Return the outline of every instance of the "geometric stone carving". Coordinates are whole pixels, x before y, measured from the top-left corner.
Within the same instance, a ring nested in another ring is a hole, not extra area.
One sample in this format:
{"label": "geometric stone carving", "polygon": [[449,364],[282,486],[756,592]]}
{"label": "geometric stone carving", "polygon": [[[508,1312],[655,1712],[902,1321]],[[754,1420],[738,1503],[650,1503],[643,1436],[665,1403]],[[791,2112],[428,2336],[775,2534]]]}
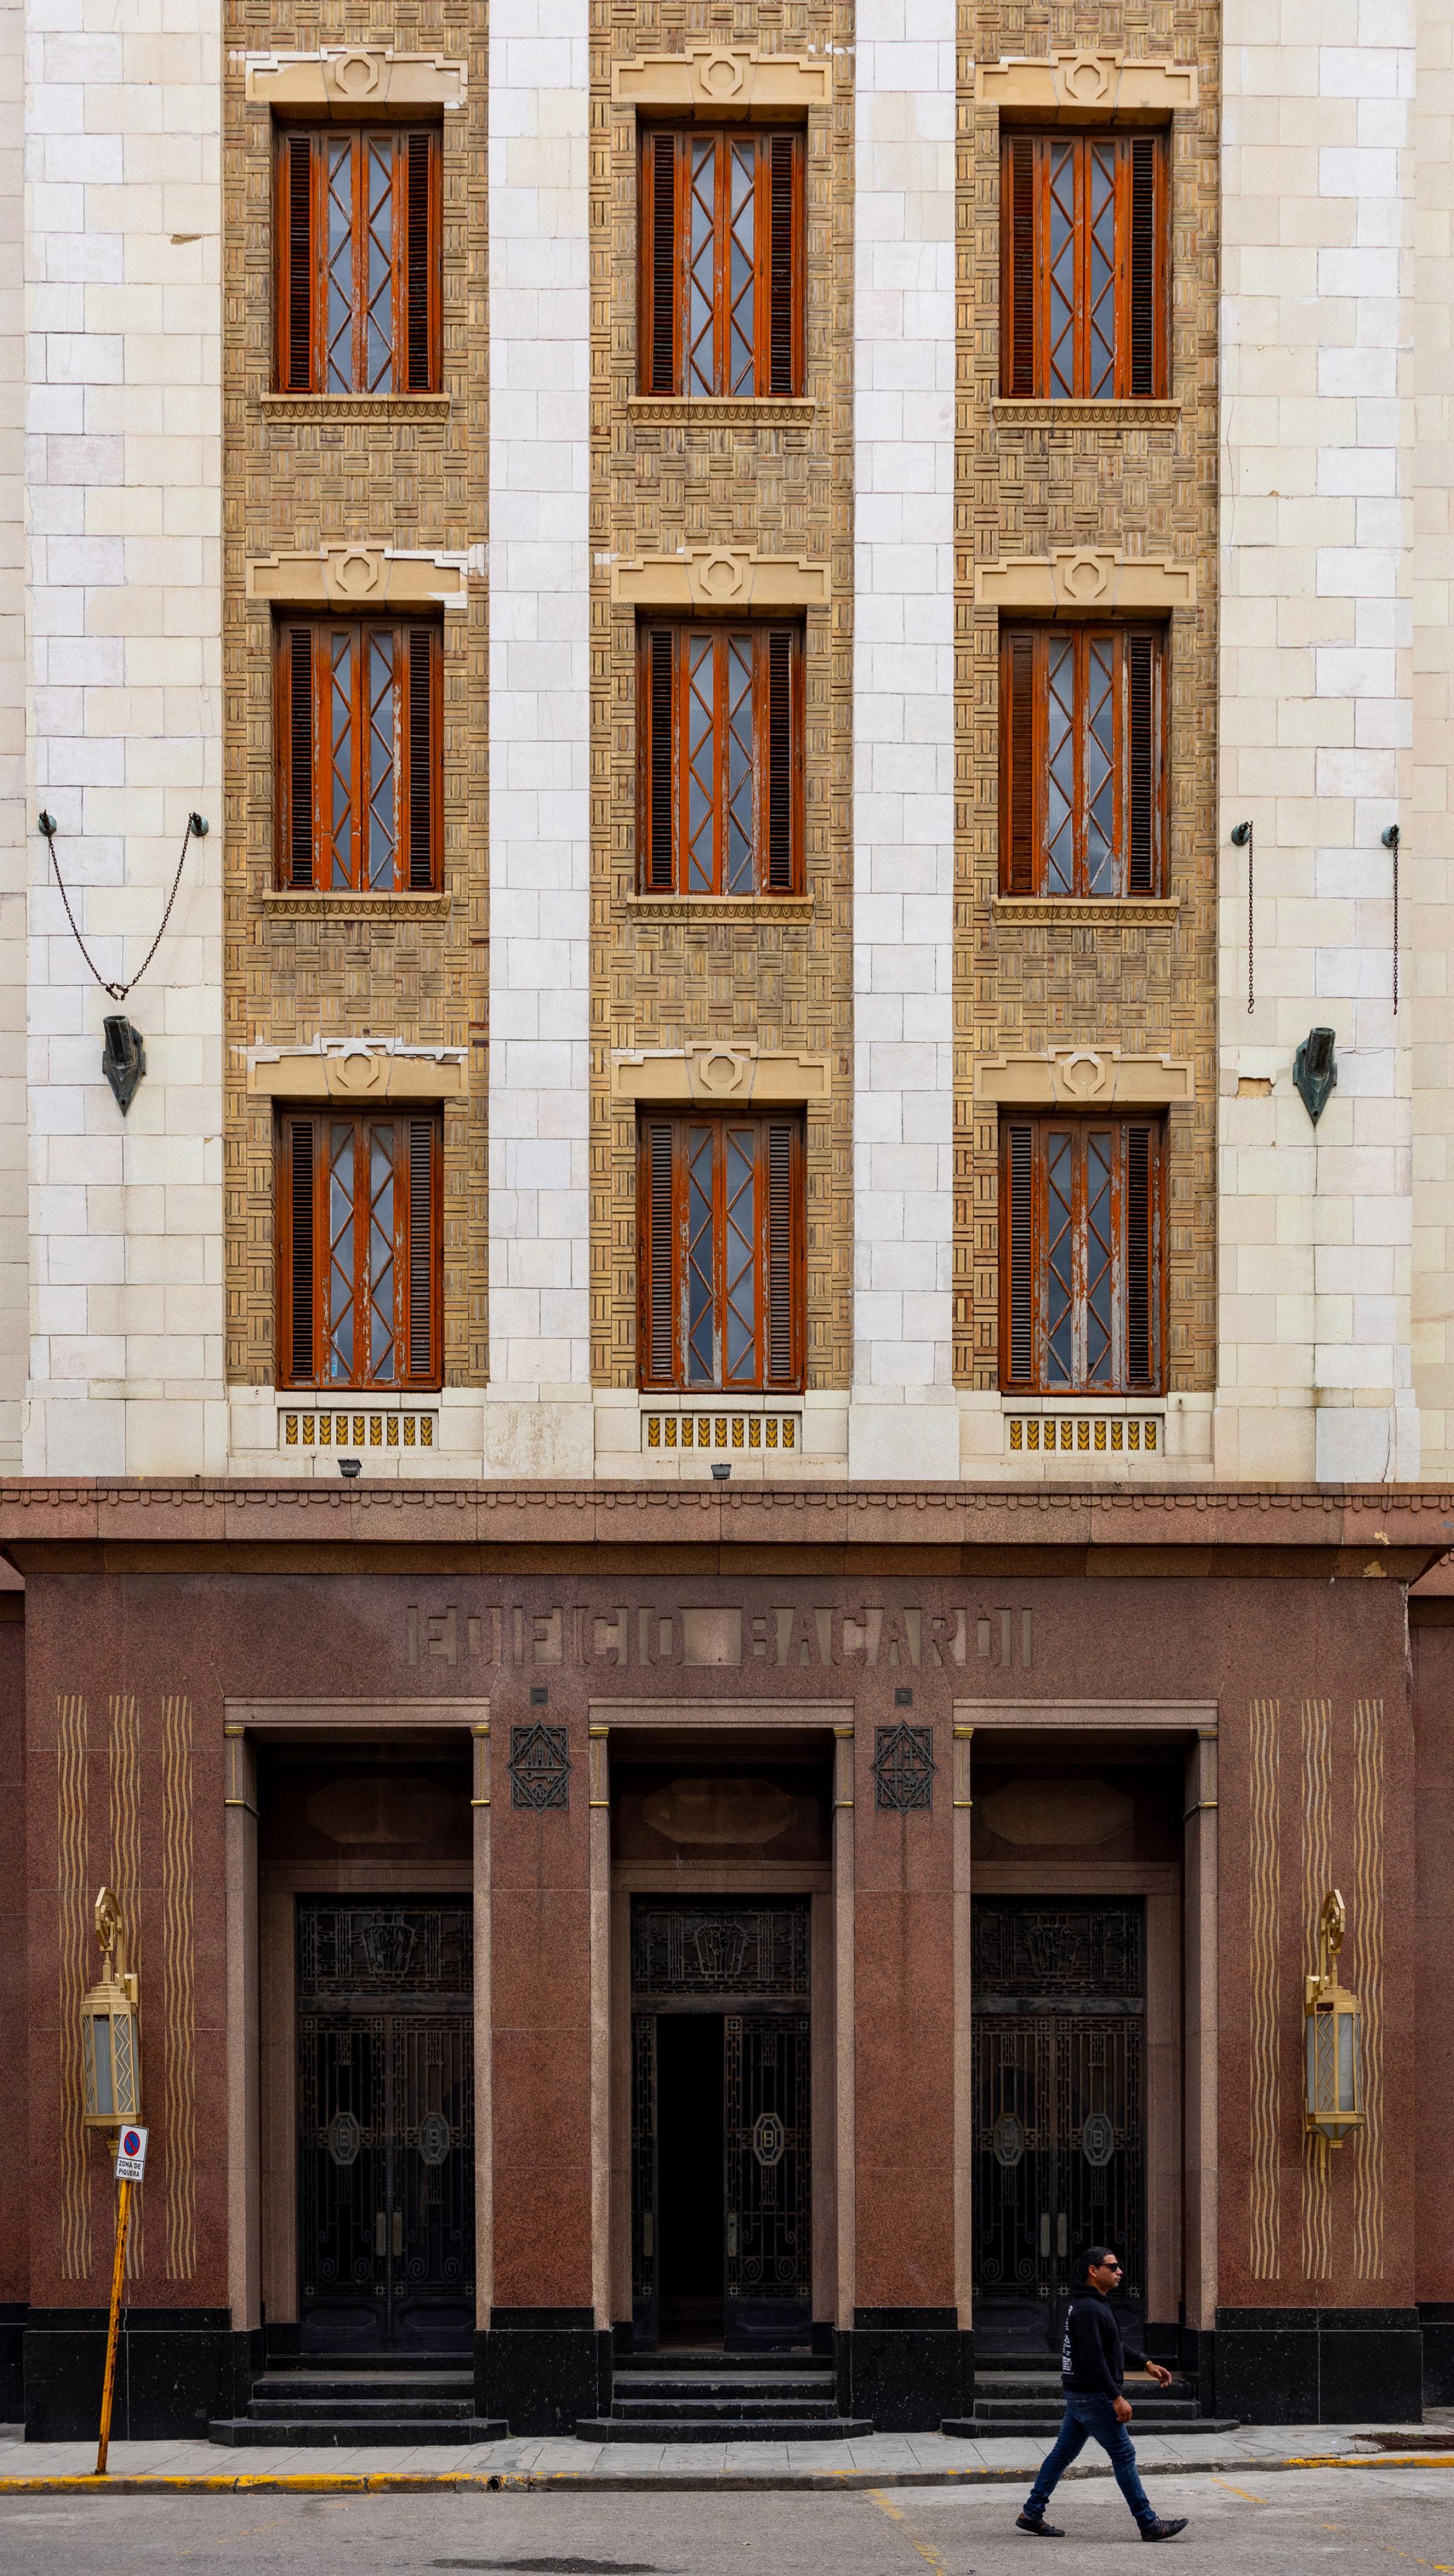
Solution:
{"label": "geometric stone carving", "polygon": [[612,1096],[620,1101],[671,1102],[741,1107],[747,1104],[825,1102],[831,1095],[831,1062],[826,1056],[759,1048],[751,1040],[727,1042],[700,1041],[680,1050],[617,1050],[611,1056]]}
{"label": "geometric stone carving", "polygon": [[249,599],[276,602],[290,607],[375,608],[442,604],[445,608],[463,610],[467,605],[467,568],[462,554],[406,549],[344,541],[306,552],[284,551],[248,562],[246,588]]}
{"label": "geometric stone carving", "polygon": [[975,1066],[975,1101],[1016,1107],[1059,1106],[1095,1109],[1187,1103],[1195,1097],[1193,1063],[1166,1055],[1129,1056],[1117,1048],[1066,1046],[1031,1052],[985,1056]]}
{"label": "geometric stone carving", "polygon": [[975,103],[1005,109],[1030,110],[1053,118],[1058,110],[1071,113],[1140,111],[1160,114],[1195,108],[1199,100],[1197,67],[1159,59],[1128,59],[1114,51],[1084,48],[1035,58],[1009,58],[977,65]]}
{"label": "geometric stone carving", "polygon": [[978,606],[1076,613],[1190,608],[1196,605],[1196,572],[1194,563],[1147,556],[1126,557],[1111,547],[1053,547],[1047,554],[1008,557],[976,565],[975,596]]}
{"label": "geometric stone carving", "polygon": [[826,561],[784,554],[761,555],[749,548],[705,545],[674,552],[616,559],[611,568],[611,593],[614,604],[685,609],[826,607],[830,596],[830,567]]}
{"label": "geometric stone carving", "polygon": [[568,1808],[568,1781],[572,1766],[567,1751],[566,1727],[535,1724],[511,1726],[512,1748],[508,1766],[511,1782],[511,1802],[514,1809],[537,1812]]}
{"label": "geometric stone carving", "polygon": [[640,55],[613,65],[612,102],[624,106],[735,115],[772,109],[802,112],[832,104],[832,67],[829,59],[785,53],[761,55],[747,45],[717,43],[691,46],[682,53]]}
{"label": "geometric stone carving", "polygon": [[275,107],[406,109],[429,105],[458,108],[465,104],[466,63],[432,55],[399,53],[378,44],[331,45],[314,54],[257,53],[246,58],[245,95],[248,102]]}
{"label": "geometric stone carving", "polygon": [[932,1780],[937,1767],[932,1754],[932,1728],[901,1724],[876,1728],[876,1754],[871,1769],[875,1781],[876,1805],[880,1810],[901,1813],[932,1808]]}
{"label": "geometric stone carving", "polygon": [[319,1037],[308,1046],[257,1046],[249,1050],[247,1088],[250,1095],[294,1100],[355,1099],[369,1106],[392,1100],[463,1100],[468,1094],[468,1067],[464,1047],[415,1047],[393,1039]]}

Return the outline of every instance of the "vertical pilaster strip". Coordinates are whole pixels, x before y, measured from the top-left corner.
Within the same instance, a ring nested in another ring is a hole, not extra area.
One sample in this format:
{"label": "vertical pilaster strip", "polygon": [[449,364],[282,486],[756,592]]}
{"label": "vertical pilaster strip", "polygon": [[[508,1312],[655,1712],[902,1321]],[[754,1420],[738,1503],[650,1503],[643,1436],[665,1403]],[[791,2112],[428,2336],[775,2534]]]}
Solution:
{"label": "vertical pilaster strip", "polygon": [[60,2271],[63,2280],[88,2280],[92,2264],[88,2135],[82,2124],[84,2103],[80,2049],[79,2007],[88,1984],[87,1939],[90,1915],[86,1701],[68,1694],[57,1699],[57,1920],[59,1963],[58,2024],[59,2093]]}
{"label": "vertical pilaster strip", "polygon": [[956,67],[954,0],[862,0],[856,14],[855,523],[854,678],[854,1356],[849,1438],[851,1476],[958,1477],[959,1441],[951,1355],[953,1210],[953,713],[954,219]]}
{"label": "vertical pilaster strip", "polygon": [[1202,1730],[1188,1753],[1186,1775],[1188,1797],[1184,1828],[1184,1945],[1187,2022],[1185,2045],[1186,2227],[1186,2325],[1195,2332],[1215,2330],[1218,2289],[1218,1825],[1218,1741],[1215,1731]]}
{"label": "vertical pilaster strip", "polygon": [[[23,886],[28,808],[26,694],[28,639],[23,573],[26,534],[24,412],[26,367],[24,298],[25,242],[26,0],[4,0],[0,8],[0,249],[6,284],[0,303],[0,560],[6,575],[6,602],[0,614],[0,847],[6,854],[0,910],[0,1119],[9,1135],[21,1136],[26,1122],[26,1012],[27,942],[24,904],[15,898]],[[21,1434],[27,1372],[29,1303],[26,1169],[23,1155],[13,1154],[0,1171],[0,1473],[13,1476],[21,1471]]]}
{"label": "vertical pilaster strip", "polygon": [[[140,1811],[140,1769],[138,1709],[134,1695],[112,1695],[109,1699],[109,1801],[110,1855],[108,1881],[119,1903],[125,1930],[128,1966],[142,1974],[144,1945],[140,1885],[139,1815]],[[145,2258],[145,2184],[133,2190],[126,2260],[127,2278],[134,2281],[142,2274]],[[142,2022],[143,2111],[147,2110],[146,2023]]]}
{"label": "vertical pilaster strip", "polygon": [[593,1454],[588,1357],[589,549],[588,0],[492,0],[489,49],[490,641],[491,769],[490,808],[489,1373],[484,1462],[488,1473],[590,1474]]}
{"label": "vertical pilaster strip", "polygon": [[1255,1699],[1250,1710],[1249,1881],[1249,2058],[1250,2082],[1249,2199],[1249,2267],[1253,2280],[1277,2280],[1281,2274],[1280,2205],[1279,1946],[1281,1894],[1279,1804],[1280,1774],[1280,1702]]}
{"label": "vertical pilaster strip", "polygon": [[166,2279],[189,2281],[195,2274],[195,2043],[193,1845],[193,1726],[189,1699],[165,1697],[162,1704],[163,1966],[162,1984],[166,2074],[165,2097]]}
{"label": "vertical pilaster strip", "polygon": [[1365,2122],[1354,2144],[1354,2268],[1359,2279],[1378,2280],[1384,2273],[1384,2193],[1382,2111],[1383,2041],[1384,1777],[1382,1699],[1355,1702],[1354,1821],[1355,1873],[1352,1929],[1355,1963],[1350,1982],[1362,2003],[1362,2074]]}
{"label": "vertical pilaster strip", "polygon": [[492,2068],[493,2035],[491,1917],[491,1731],[488,1721],[472,1727],[473,1956],[474,1960],[473,2039],[475,2107],[475,2268],[476,2328],[488,2328],[492,2308],[494,2276]]}
{"label": "vertical pilaster strip", "polygon": [[592,2294],[597,2329],[608,2330],[611,2323],[610,2230],[611,2134],[610,2130],[611,2070],[609,1728],[592,1724],[589,1730],[589,1875]]}
{"label": "vertical pilaster strip", "polygon": [[834,1762],[833,1870],[836,1968],[835,2033],[837,2056],[836,2117],[838,2235],[836,2321],[840,2331],[852,2329],[856,2291],[855,1968],[854,1837],[855,1831],[854,1728],[835,1727]]}
{"label": "vertical pilaster strip", "polygon": [[[1304,1701],[1301,1714],[1303,1781],[1302,1923],[1305,1959],[1310,1969],[1318,1958],[1319,1919],[1323,1898],[1332,1884],[1331,1815],[1331,1703],[1325,1699]],[[1305,2132],[1303,2140],[1302,2261],[1305,2276],[1311,2279],[1329,2277],[1332,2271],[1331,2180],[1326,2142]]]}
{"label": "vertical pilaster strip", "polygon": [[224,1726],[225,1796],[228,2241],[228,2290],[234,2333],[261,2325],[260,2134],[259,2124],[260,2026],[256,1756],[243,1726],[231,1722]]}
{"label": "vertical pilaster strip", "polygon": [[974,2145],[972,1919],[972,1826],[971,1757],[974,1726],[956,1724],[953,1730],[953,1872],[954,2258],[955,2292],[960,2328],[970,2331],[973,2323],[973,2167]]}

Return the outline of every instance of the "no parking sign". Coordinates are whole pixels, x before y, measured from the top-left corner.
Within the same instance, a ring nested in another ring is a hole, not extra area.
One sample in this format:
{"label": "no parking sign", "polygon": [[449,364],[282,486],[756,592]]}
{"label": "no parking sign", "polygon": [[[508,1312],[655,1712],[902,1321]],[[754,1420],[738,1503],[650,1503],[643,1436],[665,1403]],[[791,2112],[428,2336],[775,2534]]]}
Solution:
{"label": "no parking sign", "polygon": [[143,2181],[148,2135],[147,2128],[127,2126],[119,2134],[115,2176],[116,2181],[139,2182]]}

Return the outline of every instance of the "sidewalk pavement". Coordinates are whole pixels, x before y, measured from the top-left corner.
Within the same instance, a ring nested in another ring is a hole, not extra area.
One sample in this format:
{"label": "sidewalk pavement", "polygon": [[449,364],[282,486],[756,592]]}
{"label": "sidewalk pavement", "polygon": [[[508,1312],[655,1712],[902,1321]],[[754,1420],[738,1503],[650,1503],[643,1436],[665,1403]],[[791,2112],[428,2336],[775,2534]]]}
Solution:
{"label": "sidewalk pavement", "polygon": [[[1021,2439],[962,2440],[929,2434],[879,2434],[847,2443],[595,2444],[570,2438],[514,2439],[474,2446],[231,2449],[201,2441],[111,2443],[106,2489],[113,2492],[304,2491],[329,2493],[454,2488],[792,2491],[966,2483],[1028,2483],[1050,2442]],[[1142,2473],[1270,2472],[1310,2466],[1454,2466],[1454,2409],[1430,2410],[1422,2426],[1245,2426],[1232,2434],[1148,2433],[1135,2440]],[[94,2443],[24,2443],[16,2426],[0,2426],[0,2494],[96,2491]],[[1099,2450],[1088,2450],[1067,2475],[1108,2478],[1111,2467]],[[1410,2437],[1410,2449],[1388,2447],[1389,2435]]]}

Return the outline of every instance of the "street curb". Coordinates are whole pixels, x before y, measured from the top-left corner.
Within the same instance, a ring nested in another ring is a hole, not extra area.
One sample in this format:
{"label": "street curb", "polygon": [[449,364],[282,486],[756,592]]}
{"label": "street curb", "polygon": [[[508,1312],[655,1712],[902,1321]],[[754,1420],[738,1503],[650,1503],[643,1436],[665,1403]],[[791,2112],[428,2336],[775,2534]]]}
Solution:
{"label": "street curb", "polygon": [[[869,2491],[918,2486],[1024,2484],[1034,2470],[1026,2466],[754,2473],[750,2471],[625,2473],[616,2475],[592,2471],[485,2470],[199,2474],[38,2475],[0,2477],[0,2495],[199,2494],[212,2493],[379,2494],[586,2491],[597,2493],[713,2492],[764,2493]],[[1294,2470],[1411,2467],[1454,2468],[1454,2451],[1333,2454],[1254,2459],[1241,2456],[1189,2462],[1143,2464],[1149,2479],[1234,2472],[1256,2476]],[[1087,2465],[1068,2468],[1065,2479],[1110,2478],[1110,2466]]]}

